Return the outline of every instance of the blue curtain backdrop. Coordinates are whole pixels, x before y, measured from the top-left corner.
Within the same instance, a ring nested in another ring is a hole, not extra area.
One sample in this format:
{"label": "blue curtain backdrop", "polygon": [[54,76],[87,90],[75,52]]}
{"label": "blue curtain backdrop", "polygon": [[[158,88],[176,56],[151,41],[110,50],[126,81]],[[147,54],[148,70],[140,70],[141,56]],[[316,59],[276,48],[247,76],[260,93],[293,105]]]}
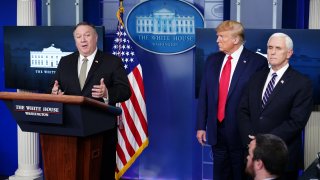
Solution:
{"label": "blue curtain backdrop", "polygon": [[[13,175],[18,166],[17,147],[17,126],[15,121],[8,110],[3,102],[1,100],[0,105],[0,175],[8,176]],[[4,84],[4,61],[3,32],[3,26],[15,26],[17,23],[17,0],[2,0],[0,8],[0,91],[17,91],[14,89],[5,89]],[[38,26],[41,21],[41,0],[36,0],[37,22]]]}
{"label": "blue curtain backdrop", "polygon": [[[15,121],[10,114],[8,109],[6,108],[4,103],[0,101],[0,175],[6,175],[14,173],[17,167],[17,130],[16,132],[17,127]],[[4,55],[3,50],[4,52],[3,39],[3,26],[16,25],[16,9],[17,5],[16,1],[6,0],[1,2],[0,11],[0,74],[0,91],[4,91]]]}
{"label": "blue curtain backdrop", "polygon": [[283,0],[282,15],[282,28],[285,29],[308,29],[309,13],[309,8],[310,0]]}

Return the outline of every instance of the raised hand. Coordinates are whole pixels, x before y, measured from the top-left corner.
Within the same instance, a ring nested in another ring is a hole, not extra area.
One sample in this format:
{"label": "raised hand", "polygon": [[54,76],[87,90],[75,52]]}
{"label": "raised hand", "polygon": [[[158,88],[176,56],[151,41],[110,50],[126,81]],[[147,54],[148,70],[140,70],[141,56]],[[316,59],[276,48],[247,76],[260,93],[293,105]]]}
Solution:
{"label": "raised hand", "polygon": [[62,95],[65,93],[60,90],[62,89],[59,89],[59,84],[57,80],[55,80],[54,86],[53,86],[51,94],[58,95]]}
{"label": "raised hand", "polygon": [[100,83],[99,85],[94,85],[92,89],[92,97],[97,98],[108,98],[108,90],[104,82],[104,78],[101,78]]}

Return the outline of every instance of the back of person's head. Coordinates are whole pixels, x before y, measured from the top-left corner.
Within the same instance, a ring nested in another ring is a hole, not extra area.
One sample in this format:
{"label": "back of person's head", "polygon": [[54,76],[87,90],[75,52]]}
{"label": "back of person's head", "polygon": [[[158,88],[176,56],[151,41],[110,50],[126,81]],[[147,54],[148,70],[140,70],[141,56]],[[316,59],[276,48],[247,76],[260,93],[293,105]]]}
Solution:
{"label": "back of person's head", "polygon": [[217,26],[219,27],[216,27],[216,32],[218,32],[231,31],[235,36],[239,36],[242,43],[244,42],[245,37],[244,33],[244,29],[243,25],[239,22],[231,20],[226,20],[228,21],[224,21]]}
{"label": "back of person's head", "polygon": [[255,136],[256,142],[256,146],[253,152],[253,160],[261,160],[264,164],[265,169],[270,173],[270,174],[280,176],[284,171],[288,161],[288,151],[287,147],[285,143],[282,139],[277,136],[270,134],[259,134]]}

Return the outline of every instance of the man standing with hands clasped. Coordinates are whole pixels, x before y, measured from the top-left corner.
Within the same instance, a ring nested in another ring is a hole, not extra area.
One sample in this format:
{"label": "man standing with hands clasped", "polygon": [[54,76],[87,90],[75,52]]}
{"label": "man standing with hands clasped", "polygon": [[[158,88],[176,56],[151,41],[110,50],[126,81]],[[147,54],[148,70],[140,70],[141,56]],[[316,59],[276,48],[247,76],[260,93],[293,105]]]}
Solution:
{"label": "man standing with hands clasped", "polygon": [[293,180],[297,179],[299,170],[303,165],[302,140],[301,134],[308,120],[312,110],[313,105],[312,96],[312,84],[310,80],[292,68],[289,64],[289,60],[293,53],[293,43],[291,38],[287,35],[283,33],[275,33],[268,39],[267,49],[268,61],[271,68],[254,74],[250,80],[241,100],[239,110],[239,120],[240,132],[242,137],[243,145],[246,146],[250,140],[247,135],[255,135],[259,133],[266,133],[275,135],[281,138],[287,144],[289,155],[289,162],[283,177],[283,179]]}
{"label": "man standing with hands clasped", "polygon": [[[81,22],[75,28],[73,34],[78,51],[61,58],[54,79],[55,81],[51,93],[59,95],[76,95],[83,96],[95,99],[99,101],[114,105],[119,102],[123,102],[130,98],[131,94],[128,78],[120,58],[109,54],[104,53],[97,48],[98,35],[94,26],[85,22]],[[116,157],[117,131],[116,124],[116,120],[114,118],[115,128],[104,132],[103,151],[101,171],[101,179],[115,179]]]}
{"label": "man standing with hands clasped", "polygon": [[196,125],[198,142],[203,145],[206,143],[206,139],[208,136],[208,142],[212,147],[214,161],[213,172],[215,180],[221,180],[242,179],[244,172],[244,148],[242,147],[240,135],[238,129],[237,111],[243,88],[253,73],[263,68],[267,68],[267,60],[262,56],[248,50],[243,46],[244,42],[244,29],[241,23],[234,21],[224,21],[216,28],[217,34],[217,42],[220,51],[209,56],[206,62],[199,95],[197,121]]}

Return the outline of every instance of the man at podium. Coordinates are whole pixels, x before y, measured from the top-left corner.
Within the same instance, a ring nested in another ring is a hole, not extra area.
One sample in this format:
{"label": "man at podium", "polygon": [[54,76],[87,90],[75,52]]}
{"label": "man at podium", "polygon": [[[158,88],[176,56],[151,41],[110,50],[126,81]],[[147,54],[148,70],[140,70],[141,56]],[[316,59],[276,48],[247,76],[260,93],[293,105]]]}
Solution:
{"label": "man at podium", "polygon": [[[131,94],[128,78],[122,63],[121,59],[113,55],[104,53],[97,48],[98,35],[94,26],[91,24],[85,22],[81,22],[75,26],[73,33],[77,50],[77,51],[69,55],[62,57],[55,74],[51,94],[60,95],[77,95],[92,98],[111,105],[128,100],[130,98]],[[101,179],[114,179],[115,175],[116,159],[117,129],[116,126],[112,129],[104,132],[102,165],[101,168]],[[116,123],[116,119],[114,119],[114,123]]]}

